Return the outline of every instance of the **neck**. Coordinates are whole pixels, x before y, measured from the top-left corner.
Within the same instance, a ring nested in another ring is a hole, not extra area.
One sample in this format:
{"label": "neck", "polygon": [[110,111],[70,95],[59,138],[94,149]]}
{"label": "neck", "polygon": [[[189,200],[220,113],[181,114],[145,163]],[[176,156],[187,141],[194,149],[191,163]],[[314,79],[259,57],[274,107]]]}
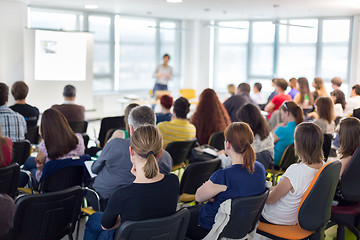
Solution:
{"label": "neck", "polygon": [[23,100],[17,100],[16,99],[15,104],[26,104],[26,103],[25,99],[21,99]]}
{"label": "neck", "polygon": [[229,153],[229,156],[232,161],[232,165],[239,164],[243,164],[243,154],[239,154],[232,151],[232,152]]}
{"label": "neck", "polygon": [[133,183],[151,183],[159,181],[165,176],[158,171],[156,176],[153,178],[149,179],[145,177],[145,173],[142,171],[142,167],[140,171],[138,170],[136,177]]}
{"label": "neck", "polygon": [[323,162],[310,164],[304,162],[305,164],[306,165],[310,167],[310,168],[319,169],[323,166]]}
{"label": "neck", "polygon": [[171,112],[170,109],[162,108],[162,113],[167,114]]}

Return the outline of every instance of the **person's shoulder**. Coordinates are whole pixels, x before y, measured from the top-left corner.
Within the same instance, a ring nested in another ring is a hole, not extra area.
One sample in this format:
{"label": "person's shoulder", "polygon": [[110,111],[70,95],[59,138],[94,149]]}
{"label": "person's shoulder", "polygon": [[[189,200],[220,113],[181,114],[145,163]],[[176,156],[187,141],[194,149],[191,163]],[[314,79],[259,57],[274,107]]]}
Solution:
{"label": "person's shoulder", "polygon": [[174,174],[171,173],[167,175],[164,175],[164,181],[169,182],[173,184],[178,185],[179,183],[179,178]]}

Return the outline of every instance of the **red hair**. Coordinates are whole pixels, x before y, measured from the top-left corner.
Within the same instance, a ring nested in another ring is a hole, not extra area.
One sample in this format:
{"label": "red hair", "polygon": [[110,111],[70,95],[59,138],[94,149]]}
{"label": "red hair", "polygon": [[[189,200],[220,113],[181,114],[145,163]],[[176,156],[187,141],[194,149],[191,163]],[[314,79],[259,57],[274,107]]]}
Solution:
{"label": "red hair", "polygon": [[190,121],[195,125],[197,138],[200,144],[204,144],[208,143],[208,139],[213,133],[226,130],[225,129],[231,122],[230,118],[226,110],[223,105],[219,100],[216,93],[213,89],[207,88],[201,94],[199,98],[199,102],[197,106],[196,110],[192,117]]}
{"label": "red hair", "polygon": [[160,104],[166,108],[166,109],[170,109],[172,107],[173,103],[173,98],[169,95],[165,95],[167,94],[163,95],[162,95],[160,99]]}

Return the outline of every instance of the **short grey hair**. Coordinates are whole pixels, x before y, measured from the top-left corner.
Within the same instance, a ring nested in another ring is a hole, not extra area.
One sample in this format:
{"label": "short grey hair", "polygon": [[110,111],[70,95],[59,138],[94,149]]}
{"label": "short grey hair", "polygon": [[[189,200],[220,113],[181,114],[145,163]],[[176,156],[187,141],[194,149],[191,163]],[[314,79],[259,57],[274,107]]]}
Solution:
{"label": "short grey hair", "polygon": [[153,125],[155,126],[156,121],[156,117],[155,113],[150,107],[144,106],[140,106],[133,108],[130,112],[130,113],[128,117],[128,121],[129,125],[133,126],[134,130],[135,130],[139,127],[145,125]]}

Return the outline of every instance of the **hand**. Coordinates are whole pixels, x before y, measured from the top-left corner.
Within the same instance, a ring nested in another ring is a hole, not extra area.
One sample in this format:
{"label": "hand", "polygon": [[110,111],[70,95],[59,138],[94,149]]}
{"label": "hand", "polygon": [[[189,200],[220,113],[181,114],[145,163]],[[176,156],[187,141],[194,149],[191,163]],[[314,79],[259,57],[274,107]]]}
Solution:
{"label": "hand", "polygon": [[156,77],[160,78],[164,75],[162,73],[158,73],[157,72]]}
{"label": "hand", "polygon": [[212,198],[208,199],[208,202],[214,202],[215,200],[215,198]]}
{"label": "hand", "polygon": [[217,155],[220,156],[218,155],[225,154],[225,150],[222,150],[218,151]]}
{"label": "hand", "polygon": [[168,74],[165,76],[167,79],[171,78],[171,76],[172,75]]}
{"label": "hand", "polygon": [[37,169],[40,171],[42,171],[44,166],[44,163],[41,163],[35,160],[36,162]]}

